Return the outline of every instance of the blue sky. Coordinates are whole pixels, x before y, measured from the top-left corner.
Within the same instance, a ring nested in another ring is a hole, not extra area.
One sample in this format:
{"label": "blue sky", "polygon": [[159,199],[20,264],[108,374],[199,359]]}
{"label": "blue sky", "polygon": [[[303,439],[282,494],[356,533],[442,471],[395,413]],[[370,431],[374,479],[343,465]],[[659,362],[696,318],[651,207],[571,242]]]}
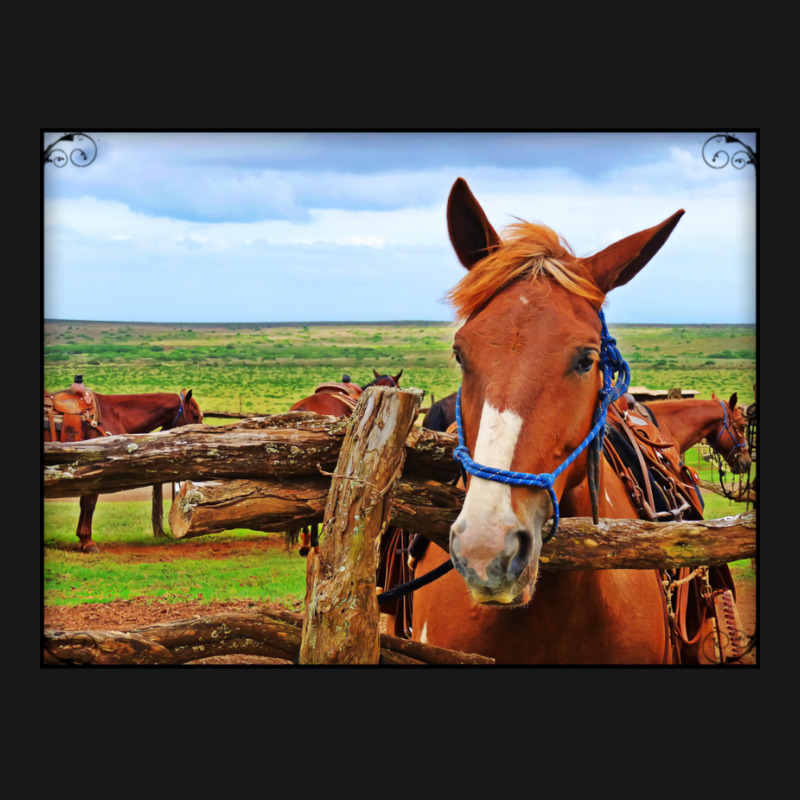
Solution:
{"label": "blue sky", "polygon": [[[442,298],[464,273],[449,244],[445,215],[448,192],[457,177],[465,178],[498,232],[517,218],[546,223],[564,237],[578,255],[589,255],[620,238],[660,222],[681,207],[687,211],[666,244],[633,281],[608,295],[608,323],[756,323],[757,184],[754,166],[711,168],[703,158],[704,143],[717,133],[730,132],[757,151],[756,132],[717,130],[702,131],[568,132],[86,132],[92,139],[81,142],[92,161],[86,166],[43,164],[43,316],[56,319],[159,322],[241,322],[453,320],[452,311]],[[710,142],[704,154],[722,151],[717,166],[742,148]],[[65,132],[42,132],[44,149]],[[75,145],[63,143],[67,156]]]}

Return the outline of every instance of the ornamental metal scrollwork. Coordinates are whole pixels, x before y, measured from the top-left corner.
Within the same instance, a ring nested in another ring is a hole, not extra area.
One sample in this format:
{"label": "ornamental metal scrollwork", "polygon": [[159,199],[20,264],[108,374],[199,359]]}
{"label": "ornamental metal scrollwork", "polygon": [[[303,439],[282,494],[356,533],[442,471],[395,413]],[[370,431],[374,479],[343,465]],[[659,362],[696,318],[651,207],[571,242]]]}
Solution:
{"label": "ornamental metal scrollwork", "polygon": [[[79,167],[86,167],[95,160],[97,153],[97,145],[91,137],[83,133],[67,133],[45,148],[43,159],[44,163],[51,163],[60,168],[69,163]],[[59,144],[70,143],[71,147],[68,152]]]}
{"label": "ornamental metal scrollwork", "polygon": [[[750,163],[757,169],[757,155],[751,148],[735,136],[728,134],[716,134],[708,138],[702,147],[702,155],[706,164],[715,169],[722,169],[730,163],[735,169],[742,169]],[[732,155],[723,149],[718,149],[709,156],[713,148],[708,146],[713,142],[717,145],[739,144],[744,150],[735,151]]]}

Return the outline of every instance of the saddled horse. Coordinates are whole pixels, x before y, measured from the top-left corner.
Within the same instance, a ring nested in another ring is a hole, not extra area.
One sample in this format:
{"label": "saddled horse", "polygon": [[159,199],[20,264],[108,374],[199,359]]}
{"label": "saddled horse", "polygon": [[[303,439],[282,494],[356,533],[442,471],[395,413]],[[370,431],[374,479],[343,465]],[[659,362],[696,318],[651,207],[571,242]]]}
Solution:
{"label": "saddled horse", "polygon": [[[72,389],[45,395],[46,408],[44,442],[90,439],[109,435],[147,433],[159,428],[167,430],[185,425],[202,423],[203,416],[191,390],[182,389],[180,393],[108,394],[86,391],[81,382],[79,393]],[[80,496],[80,514],[77,529],[81,552],[96,553],[100,551],[92,537],[92,521],[99,494]],[[55,429],[57,416],[60,432],[65,432],[69,416],[80,418],[68,437]],[[61,408],[81,412],[77,414],[54,413]],[[53,411],[48,419],[47,408]]]}
{"label": "saddled horse", "polygon": [[[669,624],[658,570],[539,570],[542,544],[557,532],[559,517],[582,516],[635,519],[638,515],[620,477],[600,451],[608,406],[625,393],[630,375],[607,329],[602,308],[607,293],[631,280],[662,247],[684,212],[680,210],[659,224],[627,237],[586,258],[577,258],[566,242],[548,227],[520,221],[510,226],[501,240],[463,179],[455,181],[446,207],[450,239],[467,274],[448,294],[462,324],[452,346],[462,372],[457,457],[466,473],[466,499],[450,533],[450,557],[455,568],[415,593],[412,638],[444,647],[491,656],[500,664],[660,664],[672,662]],[[431,545],[416,565],[415,575],[422,576],[446,561],[449,554]],[[552,517],[554,523],[546,537],[542,527]]]}
{"label": "saddled horse", "polygon": [[348,375],[342,376],[349,379],[338,383],[323,383],[318,385],[314,393],[296,402],[290,407],[289,411],[306,411],[324,415],[341,416],[349,417],[364,389],[369,386],[376,385],[394,387],[399,386],[399,382],[403,369],[395,376],[379,373],[373,369],[374,380],[363,386],[351,383]]}
{"label": "saddled horse", "polygon": [[[288,411],[303,411],[339,417],[350,417],[361,395],[366,388],[373,385],[397,387],[403,370],[394,376],[380,373],[373,368],[374,379],[363,386],[352,383],[349,375],[343,375],[342,382],[328,382],[319,384],[313,393],[292,405]],[[306,557],[313,546],[315,548],[319,525],[305,526],[301,531],[293,530],[287,531],[287,544],[292,545],[300,538],[299,554]]]}
{"label": "saddled horse", "polygon": [[643,405],[654,415],[654,422],[662,429],[666,429],[677,445],[681,453],[705,439],[710,447],[724,458],[734,474],[746,474],[752,465],[747,438],[747,421],[737,403],[738,395],[733,393],[727,403],[719,399],[712,393],[712,400],[686,399],[651,401]]}

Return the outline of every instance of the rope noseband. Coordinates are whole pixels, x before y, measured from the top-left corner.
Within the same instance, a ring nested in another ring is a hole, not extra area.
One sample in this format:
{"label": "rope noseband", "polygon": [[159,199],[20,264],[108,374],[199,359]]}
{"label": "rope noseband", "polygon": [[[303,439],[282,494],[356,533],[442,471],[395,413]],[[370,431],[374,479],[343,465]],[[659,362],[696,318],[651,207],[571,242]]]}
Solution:
{"label": "rope noseband", "polygon": [[[457,393],[456,416],[459,443],[452,456],[460,463],[463,470],[476,477],[512,485],[542,488],[548,490],[554,509],[553,526],[543,542],[547,542],[556,532],[560,517],[558,500],[553,487],[556,478],[594,441],[595,454],[602,450],[608,407],[628,390],[631,375],[628,366],[616,347],[616,340],[610,336],[602,309],[598,313],[602,327],[599,365],[603,373],[603,387],[599,392],[599,404],[594,413],[594,425],[580,445],[551,473],[533,474],[500,469],[479,464],[472,459],[464,439],[461,411],[461,387]],[[614,373],[617,377],[614,383]]]}

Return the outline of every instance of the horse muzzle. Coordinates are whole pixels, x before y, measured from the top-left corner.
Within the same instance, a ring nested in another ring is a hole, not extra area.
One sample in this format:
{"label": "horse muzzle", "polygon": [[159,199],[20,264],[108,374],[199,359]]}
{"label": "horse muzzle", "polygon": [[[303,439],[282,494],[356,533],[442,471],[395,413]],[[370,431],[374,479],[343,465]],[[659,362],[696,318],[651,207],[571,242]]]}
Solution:
{"label": "horse muzzle", "polygon": [[[538,570],[538,557],[542,539],[518,524],[504,525],[490,532],[470,530],[469,522],[457,520],[451,528],[450,539],[450,554],[455,567],[464,580],[474,601],[481,604],[512,606],[523,605],[531,599]],[[492,545],[491,541],[502,542],[502,549]]]}
{"label": "horse muzzle", "polygon": [[730,466],[731,470],[734,474],[743,474],[749,472],[751,465],[751,458],[748,449],[740,449],[731,460]]}

